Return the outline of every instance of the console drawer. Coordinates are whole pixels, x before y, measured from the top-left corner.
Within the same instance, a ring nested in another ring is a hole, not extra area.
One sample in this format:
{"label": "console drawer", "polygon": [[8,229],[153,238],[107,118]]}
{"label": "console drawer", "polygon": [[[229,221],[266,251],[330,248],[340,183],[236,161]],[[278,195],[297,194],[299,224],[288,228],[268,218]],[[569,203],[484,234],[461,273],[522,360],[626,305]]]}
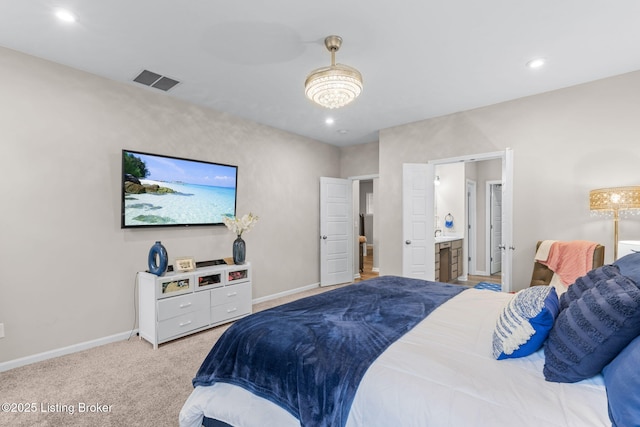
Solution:
{"label": "console drawer", "polygon": [[211,324],[220,323],[233,318],[251,313],[252,308],[251,301],[246,299],[244,300],[239,300],[225,304],[211,307]]}
{"label": "console drawer", "polygon": [[210,297],[208,292],[198,292],[185,295],[164,299],[157,302],[157,320],[161,321],[175,317],[183,314],[206,309],[209,307]]}
{"label": "console drawer", "polygon": [[224,304],[236,301],[247,301],[251,302],[252,295],[251,294],[251,283],[241,283],[230,286],[226,286],[222,288],[211,289],[211,307]]}
{"label": "console drawer", "polygon": [[209,322],[209,311],[208,307],[205,309],[183,314],[179,316],[164,320],[158,323],[158,340],[163,341],[167,339],[178,335],[185,334],[193,330],[203,327],[208,326]]}

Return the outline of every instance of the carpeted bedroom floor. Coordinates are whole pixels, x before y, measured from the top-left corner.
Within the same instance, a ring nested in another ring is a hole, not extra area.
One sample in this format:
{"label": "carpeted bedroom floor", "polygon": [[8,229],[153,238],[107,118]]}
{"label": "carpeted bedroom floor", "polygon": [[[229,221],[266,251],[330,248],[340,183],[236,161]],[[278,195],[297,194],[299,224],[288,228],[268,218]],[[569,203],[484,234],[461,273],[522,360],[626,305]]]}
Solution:
{"label": "carpeted bedroom floor", "polygon": [[[71,427],[102,426],[126,427],[139,426],[177,426],[179,411],[192,390],[191,380],[211,347],[229,325],[219,327],[164,344],[154,351],[151,345],[135,336],[128,340],[102,346],[0,373],[0,401],[3,405],[0,414],[0,426],[24,427],[43,426],[58,426]],[[253,312],[345,285],[320,288],[254,305]],[[7,408],[5,403],[16,404]]]}

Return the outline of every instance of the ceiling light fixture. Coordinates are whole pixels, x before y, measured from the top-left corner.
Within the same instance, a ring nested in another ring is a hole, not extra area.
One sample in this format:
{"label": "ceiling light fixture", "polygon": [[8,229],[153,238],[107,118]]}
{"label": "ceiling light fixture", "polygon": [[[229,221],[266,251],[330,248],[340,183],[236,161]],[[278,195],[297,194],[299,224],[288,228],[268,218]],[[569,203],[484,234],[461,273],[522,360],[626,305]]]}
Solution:
{"label": "ceiling light fixture", "polygon": [[536,58],[527,62],[527,64],[526,64],[528,68],[535,69],[542,67],[545,63],[545,59],[543,58]]}
{"label": "ceiling light fixture", "polygon": [[72,23],[76,21],[76,17],[74,14],[67,10],[63,9],[58,9],[55,14],[57,18],[65,22]]}
{"label": "ceiling light fixture", "polygon": [[305,82],[305,93],[308,98],[321,106],[331,109],[338,108],[347,105],[360,95],[363,89],[362,76],[358,70],[349,66],[335,63],[335,54],[341,46],[342,42],[342,38],[336,35],[332,35],[325,38],[324,44],[331,54],[331,66],[319,68],[310,73]]}

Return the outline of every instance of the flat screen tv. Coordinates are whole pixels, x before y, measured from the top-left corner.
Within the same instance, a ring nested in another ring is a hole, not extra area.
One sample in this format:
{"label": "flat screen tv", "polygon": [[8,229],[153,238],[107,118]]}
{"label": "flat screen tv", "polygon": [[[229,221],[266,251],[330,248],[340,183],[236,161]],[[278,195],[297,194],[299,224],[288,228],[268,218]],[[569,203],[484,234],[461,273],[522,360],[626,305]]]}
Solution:
{"label": "flat screen tv", "polygon": [[237,184],[237,166],[209,162],[127,150],[122,150],[122,195],[121,228],[218,225],[223,224],[223,217],[228,215],[235,216],[236,212]]}

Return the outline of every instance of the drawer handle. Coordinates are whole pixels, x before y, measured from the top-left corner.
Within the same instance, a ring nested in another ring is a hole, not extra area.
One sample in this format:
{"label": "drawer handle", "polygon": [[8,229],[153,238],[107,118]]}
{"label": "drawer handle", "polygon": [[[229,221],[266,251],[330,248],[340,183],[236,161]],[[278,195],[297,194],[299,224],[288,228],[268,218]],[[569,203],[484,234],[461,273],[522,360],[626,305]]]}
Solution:
{"label": "drawer handle", "polygon": [[186,322],[184,322],[179,324],[180,327],[183,327],[188,325],[192,323],[192,321],[190,320]]}
{"label": "drawer handle", "polygon": [[180,304],[179,308],[185,308],[191,306],[192,304],[193,303],[189,302],[185,304]]}
{"label": "drawer handle", "polygon": [[230,292],[232,293],[228,293],[227,296],[229,297],[236,296],[237,294],[237,292]]}
{"label": "drawer handle", "polygon": [[237,311],[237,308],[233,307],[235,308],[229,309],[228,308],[227,313],[231,313]]}

